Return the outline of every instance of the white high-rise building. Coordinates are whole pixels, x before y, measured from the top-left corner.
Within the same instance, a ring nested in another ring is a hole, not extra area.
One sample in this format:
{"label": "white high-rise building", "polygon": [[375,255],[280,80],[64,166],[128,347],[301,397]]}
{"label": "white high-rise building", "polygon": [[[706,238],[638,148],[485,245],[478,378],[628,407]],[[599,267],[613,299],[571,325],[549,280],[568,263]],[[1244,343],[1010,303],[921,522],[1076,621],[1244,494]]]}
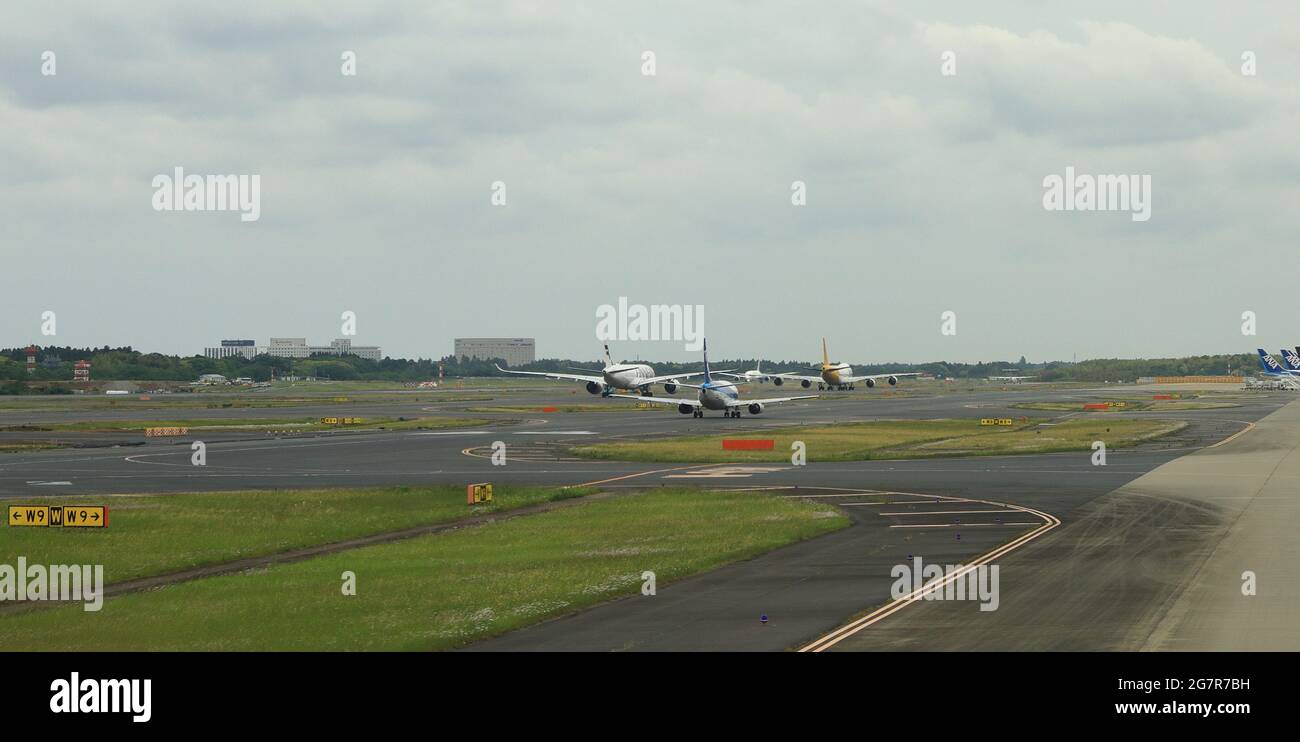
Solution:
{"label": "white high-rise building", "polygon": [[503,359],[506,365],[513,367],[535,362],[535,338],[455,338],[454,343],[454,355],[459,359],[471,358],[480,360]]}

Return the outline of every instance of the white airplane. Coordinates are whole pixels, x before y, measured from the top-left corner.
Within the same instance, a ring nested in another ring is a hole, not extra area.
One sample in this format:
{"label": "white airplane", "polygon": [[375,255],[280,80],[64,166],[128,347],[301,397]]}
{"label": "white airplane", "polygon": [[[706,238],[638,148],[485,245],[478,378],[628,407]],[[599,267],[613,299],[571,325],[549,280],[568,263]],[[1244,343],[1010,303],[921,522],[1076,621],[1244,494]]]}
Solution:
{"label": "white airplane", "polygon": [[615,389],[638,390],[642,396],[652,396],[651,384],[662,383],[666,393],[673,394],[679,384],[678,380],[701,375],[703,371],[668,375],[655,375],[653,368],[645,364],[613,363],[607,343],[604,347],[606,366],[601,370],[585,369],[574,369],[588,374],[570,374],[543,372],[514,371],[496,366],[499,371],[512,374],[537,376],[552,379],[584,382],[589,393],[610,397]]}
{"label": "white airplane", "polygon": [[756,369],[748,370],[738,374],[724,371],[711,372],[716,375],[735,379],[742,383],[756,382],[761,383],[775,379],[776,375],[765,373],[761,371],[761,360],[756,363]]}
{"label": "white airplane", "polygon": [[710,371],[707,356],[707,339],[704,343],[704,360],[703,383],[699,385],[680,383],[679,385],[699,390],[696,399],[676,398],[643,398],[637,395],[613,394],[609,396],[663,404],[674,404],[682,414],[691,414],[696,418],[703,418],[705,409],[724,411],[724,417],[740,418],[742,408],[746,408],[751,415],[757,415],[763,412],[765,405],[774,404],[796,400],[817,398],[818,395],[740,400],[736,382],[716,379]]}
{"label": "white airplane", "polygon": [[875,387],[878,380],[886,380],[892,386],[898,383],[899,378],[911,376],[921,376],[919,372],[854,376],[852,367],[846,363],[830,363],[825,337],[823,340],[823,361],[820,369],[812,369],[820,372],[818,376],[810,376],[787,373],[773,374],[773,384],[780,386],[787,380],[800,382],[802,387],[807,388],[816,382],[819,390],[854,390],[856,382],[864,382],[869,389]]}

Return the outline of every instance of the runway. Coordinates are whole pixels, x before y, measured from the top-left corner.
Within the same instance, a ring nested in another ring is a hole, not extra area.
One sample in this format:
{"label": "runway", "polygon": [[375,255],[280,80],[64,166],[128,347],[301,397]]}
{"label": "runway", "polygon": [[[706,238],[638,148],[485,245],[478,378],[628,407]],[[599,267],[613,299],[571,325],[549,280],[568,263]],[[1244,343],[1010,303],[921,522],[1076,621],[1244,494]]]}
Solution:
{"label": "runway", "polygon": [[[837,641],[831,649],[1141,648],[1147,645],[1125,632],[1158,625],[1147,634],[1159,647],[1213,631],[1195,628],[1195,590],[1213,590],[1213,581],[1189,579],[1191,592],[1157,592],[1147,600],[1114,600],[1112,573],[1127,563],[1111,553],[1144,554],[1171,577],[1204,556],[1205,538],[1194,548],[1178,548],[1181,529],[1203,525],[1204,507],[1117,495],[1186,456],[1236,435],[1292,400],[1287,394],[1242,394],[1231,408],[1130,414],[1185,420],[1190,426],[1168,439],[1109,453],[1107,466],[1093,466],[1088,452],[1043,455],[749,466],[652,464],[572,459],[562,452],[572,441],[614,440],[858,420],[1064,415],[1014,409],[1015,402],[1092,399],[1115,393],[1111,390],[1020,390],[887,397],[874,390],[774,408],[760,417],[693,419],[670,410],[636,410],[631,402],[566,397],[543,390],[494,401],[362,403],[367,415],[477,417],[490,422],[473,428],[430,431],[337,432],[207,442],[207,466],[191,466],[189,441],[13,454],[0,456],[0,498],[60,495],[79,497],[116,494],[484,481],[560,485],[595,483],[602,488],[676,486],[761,488],[782,496],[823,498],[842,507],[854,524],[847,529],[669,585],[660,585],[656,596],[623,599],[479,643],[479,650],[796,650],[890,603],[891,568],[919,554],[931,563],[962,564],[1022,538],[1059,519],[1060,524],[1000,555],[1004,596],[999,610],[982,614],[974,604],[917,603]],[[468,413],[466,408],[485,405],[542,406],[578,402],[623,405],[626,411],[547,414]],[[1082,542],[1104,563],[1088,581],[1075,572]],[[214,419],[280,416],[282,410],[203,410]],[[1254,430],[1223,446],[1190,459],[1236,451],[1262,434]],[[7,411],[0,420],[6,424],[68,414]],[[506,445],[508,465],[495,467],[484,454],[498,440]],[[1152,604],[1176,606],[1186,605],[1156,621]],[[1271,511],[1256,507],[1251,516],[1266,526]],[[1237,559],[1214,568],[1232,572]],[[901,503],[887,510],[878,503],[892,499]]]}

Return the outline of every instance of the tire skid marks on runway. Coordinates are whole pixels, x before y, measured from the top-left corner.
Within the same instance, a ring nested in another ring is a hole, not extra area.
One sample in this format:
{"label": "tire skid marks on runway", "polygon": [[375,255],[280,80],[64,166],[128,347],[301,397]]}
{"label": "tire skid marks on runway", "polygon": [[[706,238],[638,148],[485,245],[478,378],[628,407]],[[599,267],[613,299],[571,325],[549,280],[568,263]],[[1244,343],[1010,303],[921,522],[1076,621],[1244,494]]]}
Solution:
{"label": "tire skid marks on runway", "polygon": [[[937,578],[915,590],[801,647],[800,652],[822,652],[924,597],[928,593],[940,590],[950,583],[963,577],[972,571],[1034,540],[1061,524],[1060,519],[1048,513],[1032,508],[1006,503],[962,497],[962,501],[1004,508],[1038,517],[1042,522],[983,524],[912,524],[908,526],[895,525],[890,527],[959,527],[977,525],[1020,527],[1038,525],[1035,529],[985,553],[949,573]],[[920,501],[936,504],[951,502],[946,496],[920,493],[892,493],[932,499]],[[855,493],[860,495],[877,494],[868,490]]]}

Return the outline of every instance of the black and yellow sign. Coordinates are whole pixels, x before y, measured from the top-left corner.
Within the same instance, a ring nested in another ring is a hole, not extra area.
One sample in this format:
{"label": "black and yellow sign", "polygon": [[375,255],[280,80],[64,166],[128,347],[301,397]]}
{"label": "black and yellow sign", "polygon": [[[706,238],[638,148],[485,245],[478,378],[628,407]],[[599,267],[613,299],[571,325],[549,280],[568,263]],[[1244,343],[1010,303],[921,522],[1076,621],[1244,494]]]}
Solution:
{"label": "black and yellow sign", "polygon": [[146,437],[172,437],[188,435],[188,427],[154,427],[145,429],[145,433]]}
{"label": "black and yellow sign", "polygon": [[363,419],[358,417],[323,417],[319,419],[322,425],[355,425],[363,423]]}
{"label": "black and yellow sign", "polygon": [[980,418],[980,426],[1010,426],[1014,425],[1014,420],[1011,418]]}
{"label": "black and yellow sign", "polygon": [[471,505],[486,502],[492,502],[493,485],[490,483],[480,483],[467,485],[467,504]]}
{"label": "black and yellow sign", "polygon": [[108,508],[104,506],[36,506],[8,505],[8,526],[29,527],[58,527],[103,528],[108,527]]}

